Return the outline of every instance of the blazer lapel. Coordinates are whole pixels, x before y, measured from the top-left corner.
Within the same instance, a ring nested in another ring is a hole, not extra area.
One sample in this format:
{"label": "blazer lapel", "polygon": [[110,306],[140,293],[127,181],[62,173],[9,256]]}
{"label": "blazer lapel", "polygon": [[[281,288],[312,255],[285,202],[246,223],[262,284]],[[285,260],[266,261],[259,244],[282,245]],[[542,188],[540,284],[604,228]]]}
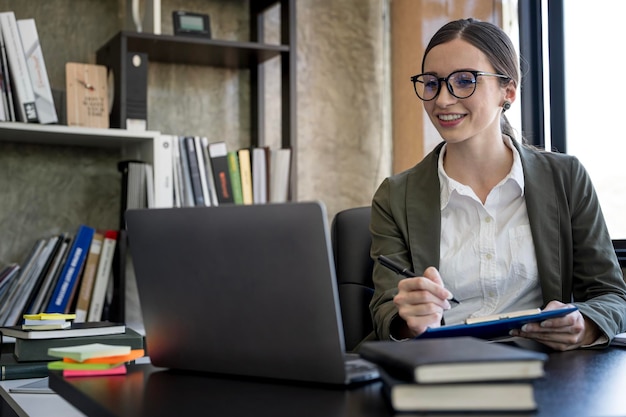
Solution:
{"label": "blazer lapel", "polygon": [[539,158],[537,154],[526,149],[513,141],[520,153],[524,173],[526,205],[537,259],[539,276],[544,300],[558,299],[562,298],[560,246],[560,240],[559,227],[561,214],[556,200],[557,194],[553,179],[553,173],[551,167],[543,158]]}
{"label": "blazer lapel", "polygon": [[408,239],[415,273],[420,274],[429,266],[439,267],[440,255],[440,242],[441,226],[439,181],[437,168],[438,158],[443,142],[436,150],[428,155],[411,173],[407,179],[406,207],[408,231]]}

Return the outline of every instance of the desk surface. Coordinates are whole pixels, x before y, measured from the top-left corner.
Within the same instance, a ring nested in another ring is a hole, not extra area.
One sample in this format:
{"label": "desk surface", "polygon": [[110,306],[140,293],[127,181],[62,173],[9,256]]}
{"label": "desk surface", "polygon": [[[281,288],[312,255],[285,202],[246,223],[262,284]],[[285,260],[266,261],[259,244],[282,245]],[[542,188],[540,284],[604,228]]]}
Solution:
{"label": "desk surface", "polygon": [[[160,416],[204,414],[219,416],[247,416],[251,415],[336,417],[345,416],[390,416],[395,414],[388,407],[380,391],[380,382],[348,389],[285,383],[275,383],[192,374],[180,374],[146,365],[129,366],[129,375],[122,376],[65,379],[56,372],[50,378],[50,386],[69,402],[89,416]],[[512,414],[517,417],[528,416],[542,417],[575,416],[626,416],[626,399],[623,394],[626,383],[626,348],[610,348],[606,350],[582,350],[550,354],[545,378],[535,381],[535,394],[539,409],[533,414]]]}

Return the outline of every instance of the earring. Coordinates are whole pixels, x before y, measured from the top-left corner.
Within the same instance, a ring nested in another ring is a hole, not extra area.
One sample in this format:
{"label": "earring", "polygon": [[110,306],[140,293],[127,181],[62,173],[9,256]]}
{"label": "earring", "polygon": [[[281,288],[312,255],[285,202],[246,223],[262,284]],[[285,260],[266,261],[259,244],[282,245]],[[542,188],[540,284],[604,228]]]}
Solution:
{"label": "earring", "polygon": [[503,104],[503,111],[506,111],[510,109],[511,105],[512,104],[508,101],[505,101]]}

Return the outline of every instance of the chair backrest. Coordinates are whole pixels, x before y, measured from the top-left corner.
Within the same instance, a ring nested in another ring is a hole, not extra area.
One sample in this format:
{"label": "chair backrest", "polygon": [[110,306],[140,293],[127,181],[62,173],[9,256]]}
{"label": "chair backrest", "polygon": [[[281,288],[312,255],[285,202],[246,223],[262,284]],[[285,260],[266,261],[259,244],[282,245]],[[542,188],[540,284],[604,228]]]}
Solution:
{"label": "chair backrest", "polygon": [[346,350],[351,351],[367,336],[372,332],[373,328],[369,306],[374,290],[372,278],[373,262],[370,256],[371,238],[369,227],[371,208],[367,206],[347,209],[336,214],[331,225],[331,236],[342,317]]}

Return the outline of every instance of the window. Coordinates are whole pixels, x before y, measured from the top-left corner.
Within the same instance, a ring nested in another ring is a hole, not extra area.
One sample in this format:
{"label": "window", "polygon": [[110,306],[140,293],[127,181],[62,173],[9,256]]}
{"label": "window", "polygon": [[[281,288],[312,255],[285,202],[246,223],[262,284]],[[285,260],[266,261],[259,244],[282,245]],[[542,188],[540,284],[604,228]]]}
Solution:
{"label": "window", "polygon": [[623,127],[621,115],[624,97],[620,87],[620,73],[625,69],[623,65],[623,17],[626,13],[626,3],[622,0],[594,0],[593,4],[577,1],[563,1],[563,23],[564,27],[566,128],[567,153],[578,157],[587,169],[596,188],[609,230],[612,239],[626,239],[626,132]]}

